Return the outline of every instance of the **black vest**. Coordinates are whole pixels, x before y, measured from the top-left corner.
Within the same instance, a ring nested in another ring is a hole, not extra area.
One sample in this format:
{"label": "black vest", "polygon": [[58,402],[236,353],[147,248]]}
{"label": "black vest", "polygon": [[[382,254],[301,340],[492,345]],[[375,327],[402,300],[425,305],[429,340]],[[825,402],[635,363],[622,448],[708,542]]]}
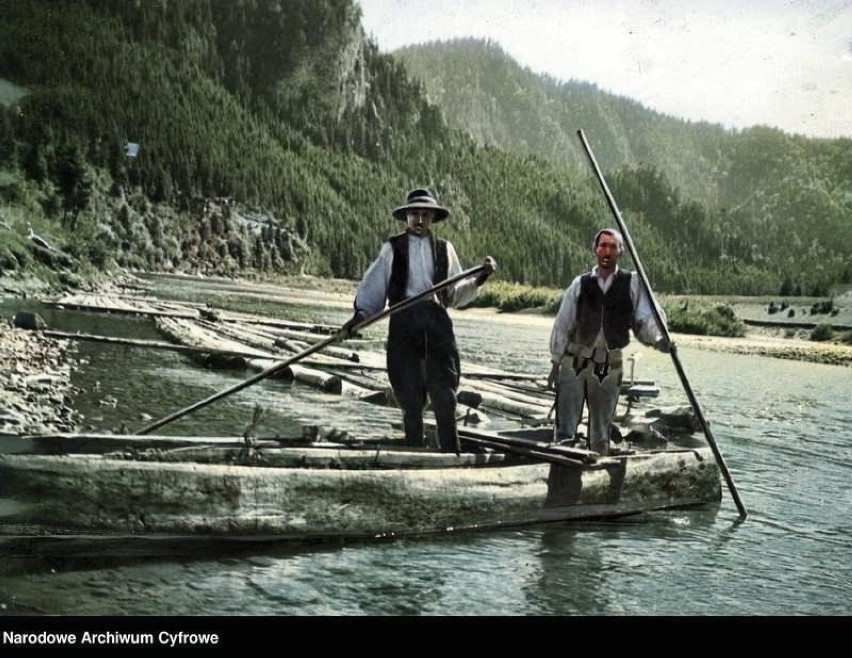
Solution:
{"label": "black vest", "polygon": [[[393,256],[392,266],[387,295],[391,306],[404,300],[407,285],[409,260],[408,255],[408,233],[403,233],[390,237],[389,242],[392,248]],[[438,283],[447,279],[449,265],[448,261],[447,242],[441,239],[437,239],[430,235],[434,265],[433,283]],[[442,305],[447,306],[450,291],[446,288],[437,293]]]}
{"label": "black vest", "polygon": [[591,348],[602,326],[608,349],[624,348],[629,342],[629,332],[633,310],[630,292],[632,273],[625,270],[619,270],[605,295],[594,277],[589,273],[582,276],[580,296],[578,302],[577,327],[574,341]]}

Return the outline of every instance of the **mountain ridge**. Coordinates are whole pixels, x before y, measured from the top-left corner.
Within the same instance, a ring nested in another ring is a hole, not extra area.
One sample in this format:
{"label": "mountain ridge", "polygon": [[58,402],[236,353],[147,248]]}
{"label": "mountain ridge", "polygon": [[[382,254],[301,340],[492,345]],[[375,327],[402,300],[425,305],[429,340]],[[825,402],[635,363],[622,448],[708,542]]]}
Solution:
{"label": "mountain ridge", "polygon": [[[74,277],[47,254],[34,252],[25,234],[28,222],[84,269],[114,267],[223,274],[289,272],[359,279],[385,237],[403,228],[389,214],[411,188],[427,184],[454,213],[440,229],[469,264],[491,254],[501,263],[500,277],[533,286],[562,287],[590,263],[588,240],[611,217],[579,150],[573,129],[583,127],[591,141],[656,287],[673,292],[772,293],[783,291],[825,294],[836,282],[849,282],[852,158],[847,140],[813,142],[764,128],[730,135],[711,126],[678,124],[646,113],[635,102],[610,100],[595,88],[532,79],[492,53],[483,68],[475,51],[466,65],[489,93],[476,102],[493,143],[480,143],[455,117],[446,93],[436,105],[408,56],[381,54],[360,25],[359,7],[350,0],[220,2],[216,0],[116,3],[105,0],[0,0],[0,79],[27,93],[0,102],[0,270],[15,273],[42,266],[67,279]],[[564,163],[539,151],[496,142],[522,133],[529,145],[543,133],[552,155],[567,154]],[[528,109],[554,90],[561,92],[546,115]],[[134,158],[125,151],[127,141],[141,146]],[[514,94],[504,93],[508,71]]]}

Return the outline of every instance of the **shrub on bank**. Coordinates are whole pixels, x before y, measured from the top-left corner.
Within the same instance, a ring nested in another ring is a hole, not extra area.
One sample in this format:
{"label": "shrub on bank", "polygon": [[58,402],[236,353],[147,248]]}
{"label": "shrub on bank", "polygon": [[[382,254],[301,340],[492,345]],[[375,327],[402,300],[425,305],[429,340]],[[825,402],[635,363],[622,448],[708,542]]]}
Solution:
{"label": "shrub on bank", "polygon": [[827,341],[832,339],[834,335],[834,331],[831,324],[823,323],[818,325],[811,331],[810,338],[813,341]]}
{"label": "shrub on bank", "polygon": [[[679,333],[733,337],[743,337],[746,332],[745,324],[737,318],[733,308],[726,304],[711,304],[704,300],[689,298],[668,304],[663,303],[670,331]],[[516,283],[500,281],[492,281],[482,288],[474,305],[480,307],[493,307],[505,312],[515,312],[526,310],[552,315],[557,313],[564,291],[541,287],[531,287]]]}
{"label": "shrub on bank", "polygon": [[11,271],[22,270],[29,266],[32,262],[32,257],[28,249],[14,236],[10,236],[8,231],[1,231],[5,234],[0,242],[0,271]]}
{"label": "shrub on bank", "polygon": [[550,288],[525,286],[521,284],[501,281],[489,281],[489,283],[480,290],[474,305],[478,307],[493,307],[505,312],[515,312],[523,310],[534,310],[546,313],[556,314],[563,292]]}
{"label": "shrub on bank", "polygon": [[669,331],[688,334],[721,336],[726,337],[743,337],[746,332],[745,324],[737,318],[732,308],[725,304],[718,304],[712,307],[703,302],[692,299],[687,299],[677,303],[663,304],[667,318]]}

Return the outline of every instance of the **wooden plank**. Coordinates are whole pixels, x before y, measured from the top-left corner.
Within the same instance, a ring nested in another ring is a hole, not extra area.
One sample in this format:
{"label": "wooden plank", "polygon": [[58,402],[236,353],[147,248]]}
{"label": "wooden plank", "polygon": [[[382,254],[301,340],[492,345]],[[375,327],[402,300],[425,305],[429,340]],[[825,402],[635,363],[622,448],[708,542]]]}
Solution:
{"label": "wooden plank", "polygon": [[[156,435],[144,435],[56,433],[56,434],[13,437],[0,437],[0,453],[12,454],[16,453],[55,454],[91,453],[98,454],[120,450],[168,449],[202,445],[212,445],[222,447],[246,447],[246,440],[241,437],[183,437]],[[281,447],[281,441],[272,439],[256,439],[253,444],[265,447]]]}
{"label": "wooden plank", "polygon": [[466,453],[459,455],[444,453],[412,450],[403,446],[396,448],[370,448],[329,444],[327,445],[297,446],[283,448],[253,447],[249,449],[245,447],[199,446],[164,451],[160,450],[153,452],[149,457],[142,453],[137,456],[139,460],[171,463],[188,462],[207,464],[230,464],[248,466],[282,468],[389,469],[457,468],[500,464],[506,459],[503,453]]}
{"label": "wooden plank", "polygon": [[[499,444],[537,450],[564,456],[588,464],[594,463],[600,459],[600,455],[596,452],[554,444],[547,442],[513,436],[506,434],[487,432],[466,427],[459,427],[458,432],[460,439],[481,440]],[[428,423],[433,427],[433,423]]]}
{"label": "wooden plank", "polygon": [[460,455],[436,452],[399,445],[369,445],[353,439],[346,442],[322,441],[312,442],[302,438],[282,439],[264,438],[247,440],[241,437],[181,437],[158,435],[127,435],[58,433],[49,435],[29,436],[0,440],[0,454],[81,455],[108,455],[126,451],[136,460],[145,461],[215,463],[278,467],[338,468],[441,468],[503,463],[506,457],[501,453],[467,453]]}

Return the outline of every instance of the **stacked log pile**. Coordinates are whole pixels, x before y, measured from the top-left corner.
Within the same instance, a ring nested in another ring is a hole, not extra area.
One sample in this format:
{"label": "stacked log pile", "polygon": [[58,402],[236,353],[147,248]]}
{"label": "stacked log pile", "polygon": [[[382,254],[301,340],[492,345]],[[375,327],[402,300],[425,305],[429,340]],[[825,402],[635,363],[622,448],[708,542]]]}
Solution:
{"label": "stacked log pile", "polygon": [[[355,396],[373,404],[396,406],[386,372],[384,352],[366,349],[358,341],[350,339],[347,344],[354,343],[363,349],[349,349],[345,346],[330,344],[302,359],[300,354],[333,334],[335,327],[279,320],[228,311],[212,310],[207,306],[152,300],[140,296],[100,295],[86,294],[58,300],[57,305],[110,312],[152,315],[159,330],[175,349],[186,351],[198,362],[209,368],[246,368],[260,372],[291,358],[294,363],[275,374],[287,380],[299,382],[330,393]],[[489,414],[533,427],[552,425],[554,413],[554,393],[546,388],[545,377],[531,374],[504,372],[464,362],[458,396],[462,424],[487,424]],[[644,422],[631,417],[629,425],[634,428]],[[151,347],[162,346],[151,341]]]}

